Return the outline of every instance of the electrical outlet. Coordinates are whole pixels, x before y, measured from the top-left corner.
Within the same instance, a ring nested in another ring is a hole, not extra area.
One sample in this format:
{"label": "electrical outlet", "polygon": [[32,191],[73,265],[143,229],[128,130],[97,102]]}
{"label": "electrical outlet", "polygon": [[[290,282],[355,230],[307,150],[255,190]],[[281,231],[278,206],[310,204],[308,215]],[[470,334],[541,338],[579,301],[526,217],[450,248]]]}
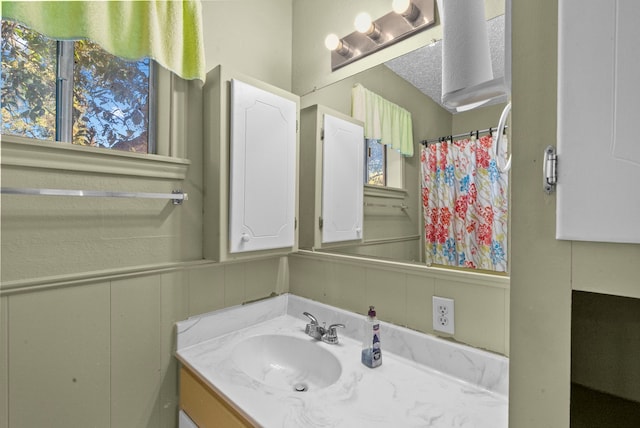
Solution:
{"label": "electrical outlet", "polygon": [[454,299],[433,296],[433,330],[446,333],[453,335],[455,331],[454,312]]}

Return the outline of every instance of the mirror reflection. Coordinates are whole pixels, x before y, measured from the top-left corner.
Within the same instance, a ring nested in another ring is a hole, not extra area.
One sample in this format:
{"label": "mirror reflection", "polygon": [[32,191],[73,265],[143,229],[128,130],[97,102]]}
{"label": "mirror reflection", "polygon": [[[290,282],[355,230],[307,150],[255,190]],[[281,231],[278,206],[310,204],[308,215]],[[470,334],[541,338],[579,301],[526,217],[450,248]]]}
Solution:
{"label": "mirror reflection", "polygon": [[[352,89],[357,83],[409,111],[412,117],[415,152],[412,157],[405,157],[388,147],[369,140],[365,144],[366,163],[364,193],[364,219],[362,240],[325,244],[315,247],[301,244],[300,249],[377,258],[423,265],[428,262],[425,256],[425,222],[423,214],[423,197],[421,177],[421,141],[488,128],[496,128],[507,101],[507,95],[491,101],[485,105],[468,111],[459,112],[444,106],[441,102],[441,68],[442,42],[436,42],[317,90],[302,97],[301,108],[318,104],[347,114],[351,113]],[[504,34],[505,20],[502,15],[487,21],[488,27],[494,76],[501,79],[505,76]],[[305,199],[302,194],[300,203],[304,205]]]}

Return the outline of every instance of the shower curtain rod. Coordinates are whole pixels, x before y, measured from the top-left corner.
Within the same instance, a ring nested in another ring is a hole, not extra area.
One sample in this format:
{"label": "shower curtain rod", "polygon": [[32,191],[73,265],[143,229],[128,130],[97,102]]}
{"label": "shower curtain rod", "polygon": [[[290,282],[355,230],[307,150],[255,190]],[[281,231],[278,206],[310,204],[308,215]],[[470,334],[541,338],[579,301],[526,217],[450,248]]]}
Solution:
{"label": "shower curtain rod", "polygon": [[[421,140],[420,144],[425,145],[442,142],[446,140],[467,136],[471,137],[475,135],[477,137],[481,134],[487,133],[491,133],[498,130],[498,127],[492,127],[487,129],[471,131],[467,133],[462,133],[454,135],[443,136],[443,137],[425,140]],[[503,133],[506,133],[507,126],[505,126]]]}

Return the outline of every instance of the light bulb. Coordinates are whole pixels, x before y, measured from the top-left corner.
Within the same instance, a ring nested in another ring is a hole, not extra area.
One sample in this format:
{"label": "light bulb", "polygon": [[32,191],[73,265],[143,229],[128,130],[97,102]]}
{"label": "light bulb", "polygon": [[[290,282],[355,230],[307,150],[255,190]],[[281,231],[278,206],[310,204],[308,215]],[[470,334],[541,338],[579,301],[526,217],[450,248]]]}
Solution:
{"label": "light bulb", "polygon": [[369,14],[365,12],[361,12],[355,17],[354,25],[357,31],[361,33],[367,33],[370,29],[372,25],[372,19]]}
{"label": "light bulb", "polygon": [[338,36],[332,33],[328,35],[325,39],[325,47],[330,50],[335,52],[344,57],[349,58],[354,54],[350,46],[344,41],[338,38]]}
{"label": "light bulb", "polygon": [[324,42],[326,48],[332,51],[338,48],[339,44],[340,44],[340,40],[337,35],[332,33],[332,34],[327,35]]}
{"label": "light bulb", "polygon": [[410,0],[393,0],[392,7],[395,13],[399,14],[407,21],[415,27],[420,24],[424,22],[424,17],[421,21],[421,12],[419,8]]}
{"label": "light bulb", "polygon": [[411,0],[393,0],[392,5],[392,7],[395,13],[400,14],[406,13],[411,4]]}

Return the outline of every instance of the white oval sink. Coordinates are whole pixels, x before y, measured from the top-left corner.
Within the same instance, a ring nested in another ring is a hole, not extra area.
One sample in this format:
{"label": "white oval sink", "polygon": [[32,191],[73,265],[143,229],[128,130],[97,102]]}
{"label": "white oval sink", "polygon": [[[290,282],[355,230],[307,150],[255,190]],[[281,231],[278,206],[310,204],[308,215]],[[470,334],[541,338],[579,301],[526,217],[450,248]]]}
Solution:
{"label": "white oval sink", "polygon": [[313,390],[326,387],[336,382],[340,377],[342,370],[340,362],[333,354],[322,347],[323,344],[302,338],[280,335],[261,335],[248,338],[236,345],[232,353],[232,358],[237,367],[256,380],[273,387],[297,391]]}

